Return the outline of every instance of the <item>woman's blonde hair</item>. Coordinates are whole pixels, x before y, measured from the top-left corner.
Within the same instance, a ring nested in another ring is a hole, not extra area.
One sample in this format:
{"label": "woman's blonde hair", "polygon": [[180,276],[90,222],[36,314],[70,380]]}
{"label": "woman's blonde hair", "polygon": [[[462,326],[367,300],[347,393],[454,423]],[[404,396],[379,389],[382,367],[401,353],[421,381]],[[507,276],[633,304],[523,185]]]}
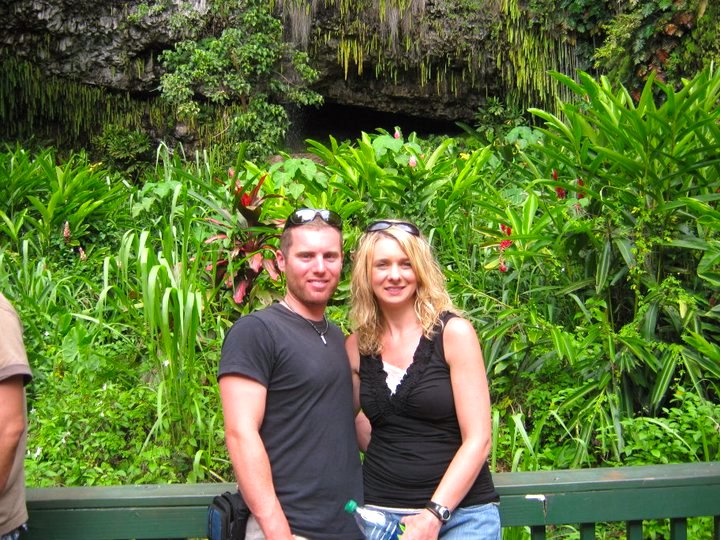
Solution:
{"label": "woman's blonde hair", "polygon": [[365,232],[361,237],[354,253],[351,280],[351,295],[352,301],[350,315],[353,328],[357,335],[360,354],[364,355],[377,354],[381,352],[381,340],[385,322],[381,311],[372,290],[371,279],[374,253],[378,241],[384,238],[390,238],[396,241],[409,260],[417,280],[417,287],[414,310],[427,338],[432,338],[434,328],[440,321],[440,314],[446,311],[457,312],[445,287],[445,278],[428,242],[422,235],[416,236],[397,227],[391,227],[373,232]]}

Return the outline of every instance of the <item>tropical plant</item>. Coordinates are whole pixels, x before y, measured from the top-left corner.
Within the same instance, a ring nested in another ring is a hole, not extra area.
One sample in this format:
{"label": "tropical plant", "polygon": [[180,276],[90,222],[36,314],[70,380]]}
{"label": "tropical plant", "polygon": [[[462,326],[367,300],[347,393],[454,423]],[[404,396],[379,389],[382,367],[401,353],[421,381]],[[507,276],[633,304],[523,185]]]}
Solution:
{"label": "tropical plant", "polygon": [[106,161],[109,166],[124,173],[132,180],[137,181],[150,166],[152,154],[150,137],[145,133],[137,129],[128,129],[116,124],[108,124],[103,127],[102,134],[95,138],[94,143],[101,160]]}
{"label": "tropical plant", "polygon": [[[580,73],[578,82],[555,75],[577,98],[559,102],[562,116],[534,109],[543,133],[520,126],[504,132],[490,145],[448,138],[429,140],[396,132],[363,133],[356,141],[309,142],[314,158],[285,156],[273,165],[248,161],[241,148],[230,166],[218,149],[199,152],[191,159],[162,147],[142,186],[117,182],[103,166],[74,156],[60,166],[53,151],[34,155],[15,149],[1,155],[0,289],[19,306],[35,376],[30,392],[31,422],[29,480],[42,484],[145,482],[229,479],[232,472],[223,444],[215,371],[224,334],[236,317],[270,303],[281,294],[272,255],[283,220],[294,207],[328,207],[343,215],[346,252],[350,253],[368,220],[397,216],[417,222],[434,246],[452,296],[479,331],[495,408],[493,468],[512,470],[661,461],[652,449],[662,445],[668,460],[717,459],[717,409],[719,370],[720,260],[718,74],[706,70],[677,91],[652,79],[636,103],[625,88]],[[346,272],[327,314],[347,330],[348,277]],[[71,226],[66,240],[64,222],[87,200],[107,201]],[[82,437],[92,446],[85,452],[65,443]],[[80,177],[83,194],[64,188]],[[47,212],[56,191],[68,196]],[[89,403],[102,402],[102,414],[91,414]]]}
{"label": "tropical plant", "polygon": [[289,124],[289,117],[283,105],[316,105],[322,103],[322,97],[307,86],[317,79],[318,73],[309,66],[307,54],[294,49],[292,45],[283,41],[281,22],[272,15],[269,4],[258,0],[235,2],[234,10],[224,4],[227,20],[219,37],[204,37],[198,41],[187,40],[176,44],[175,48],[164,52],[160,59],[167,71],[161,78],[161,95],[176,107],[181,117],[194,120],[202,111],[202,99],[216,105],[232,105],[223,137],[236,145],[248,140],[247,153],[253,157],[267,157],[282,143]]}
{"label": "tropical plant", "polygon": [[[562,270],[555,284],[544,283],[571,301],[563,309],[575,308],[575,314],[552,332],[555,352],[588,379],[566,403],[569,407],[581,399],[585,404],[571,424],[582,429],[582,439],[588,444],[596,425],[613,428],[617,432],[615,455],[623,450],[621,418],[631,416],[636,411],[656,411],[666,401],[671,382],[678,374],[701,395],[719,395],[715,382],[720,374],[720,362],[710,343],[717,341],[720,330],[718,314],[707,301],[713,288],[716,234],[712,213],[704,212],[704,205],[717,199],[720,159],[716,150],[720,140],[719,116],[720,74],[706,69],[679,91],[650,78],[637,105],[624,87],[614,90],[607,79],[595,80],[581,72],[579,84],[561,74],[553,74],[579,97],[577,103],[562,103],[563,119],[541,110],[530,110],[546,122],[543,141],[526,169],[535,180],[536,194],[528,194],[528,202],[539,195],[537,209],[543,210],[534,221],[543,222],[542,233],[532,231],[529,220],[536,210],[526,213],[518,223],[535,243],[543,236],[553,239],[548,246]],[[511,253],[517,265],[537,264],[534,253]],[[665,95],[658,105],[653,98],[656,87]]]}
{"label": "tropical plant", "polygon": [[204,186],[208,195],[192,192],[192,196],[206,205],[207,209],[213,212],[204,219],[218,232],[205,240],[205,244],[220,243],[224,252],[224,256],[205,268],[211,273],[215,287],[222,286],[233,291],[233,299],[238,305],[243,302],[258,276],[264,269],[272,280],[278,280],[279,274],[274,258],[274,247],[268,241],[279,236],[277,224],[260,222],[262,206],[266,198],[259,193],[268,175],[263,172],[251,187],[246,183],[242,184],[239,173],[237,179],[235,169],[230,168],[227,175],[230,185],[223,181],[219,190],[214,186]]}
{"label": "tropical plant", "polygon": [[[61,164],[56,164],[54,152],[48,150],[31,157],[22,148],[10,153],[4,154],[0,163],[0,198],[5,204],[0,211],[0,231],[9,237],[17,249],[20,238],[24,237],[33,244],[44,249],[51,245],[69,244],[77,249],[88,249],[94,237],[102,233],[102,226],[113,220],[121,204],[125,189],[122,183],[106,172],[90,164],[83,153],[76,154]],[[30,230],[34,234],[25,236]]]}

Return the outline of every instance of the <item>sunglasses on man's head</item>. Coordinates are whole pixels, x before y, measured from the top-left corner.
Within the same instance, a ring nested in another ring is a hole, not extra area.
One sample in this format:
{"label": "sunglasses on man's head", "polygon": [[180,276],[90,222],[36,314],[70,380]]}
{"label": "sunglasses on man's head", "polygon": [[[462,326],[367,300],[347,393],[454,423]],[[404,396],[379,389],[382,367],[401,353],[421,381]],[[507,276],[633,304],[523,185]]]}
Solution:
{"label": "sunglasses on man's head", "polygon": [[409,222],[381,220],[380,221],[376,221],[367,226],[366,232],[376,232],[386,230],[392,227],[397,228],[415,236],[420,236],[420,231],[417,226]]}
{"label": "sunglasses on man's head", "polygon": [[337,229],[342,231],[342,219],[338,214],[333,211],[325,209],[304,208],[298,209],[288,216],[284,228],[285,229],[306,224],[312,222],[319,216],[324,222]]}

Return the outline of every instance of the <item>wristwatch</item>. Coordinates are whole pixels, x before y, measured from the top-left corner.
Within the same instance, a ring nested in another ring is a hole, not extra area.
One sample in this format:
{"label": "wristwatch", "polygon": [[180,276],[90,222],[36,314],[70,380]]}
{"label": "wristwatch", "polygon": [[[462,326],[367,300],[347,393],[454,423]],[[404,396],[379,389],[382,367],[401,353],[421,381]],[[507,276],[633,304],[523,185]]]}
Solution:
{"label": "wristwatch", "polygon": [[452,514],[448,508],[432,501],[429,501],[425,506],[429,511],[443,523],[445,523],[450,520]]}

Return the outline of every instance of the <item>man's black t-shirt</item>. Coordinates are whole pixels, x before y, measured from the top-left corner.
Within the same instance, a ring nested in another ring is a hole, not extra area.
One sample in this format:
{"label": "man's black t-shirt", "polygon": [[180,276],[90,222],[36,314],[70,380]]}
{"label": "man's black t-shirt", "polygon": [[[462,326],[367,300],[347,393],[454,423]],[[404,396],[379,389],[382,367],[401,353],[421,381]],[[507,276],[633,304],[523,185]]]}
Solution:
{"label": "man's black t-shirt", "polygon": [[[350,498],[362,503],[362,473],[354,425],[351,372],[344,346],[344,335],[338,327],[331,324],[326,335],[327,347],[307,321],[278,303],[265,309],[241,318],[233,326],[225,338],[218,376],[237,374],[252,378],[268,388],[265,414],[260,433],[269,457],[275,489],[293,533],[314,540],[359,540],[363,538],[352,517],[344,511],[344,505]],[[316,326],[323,329],[325,323],[321,321]]]}

